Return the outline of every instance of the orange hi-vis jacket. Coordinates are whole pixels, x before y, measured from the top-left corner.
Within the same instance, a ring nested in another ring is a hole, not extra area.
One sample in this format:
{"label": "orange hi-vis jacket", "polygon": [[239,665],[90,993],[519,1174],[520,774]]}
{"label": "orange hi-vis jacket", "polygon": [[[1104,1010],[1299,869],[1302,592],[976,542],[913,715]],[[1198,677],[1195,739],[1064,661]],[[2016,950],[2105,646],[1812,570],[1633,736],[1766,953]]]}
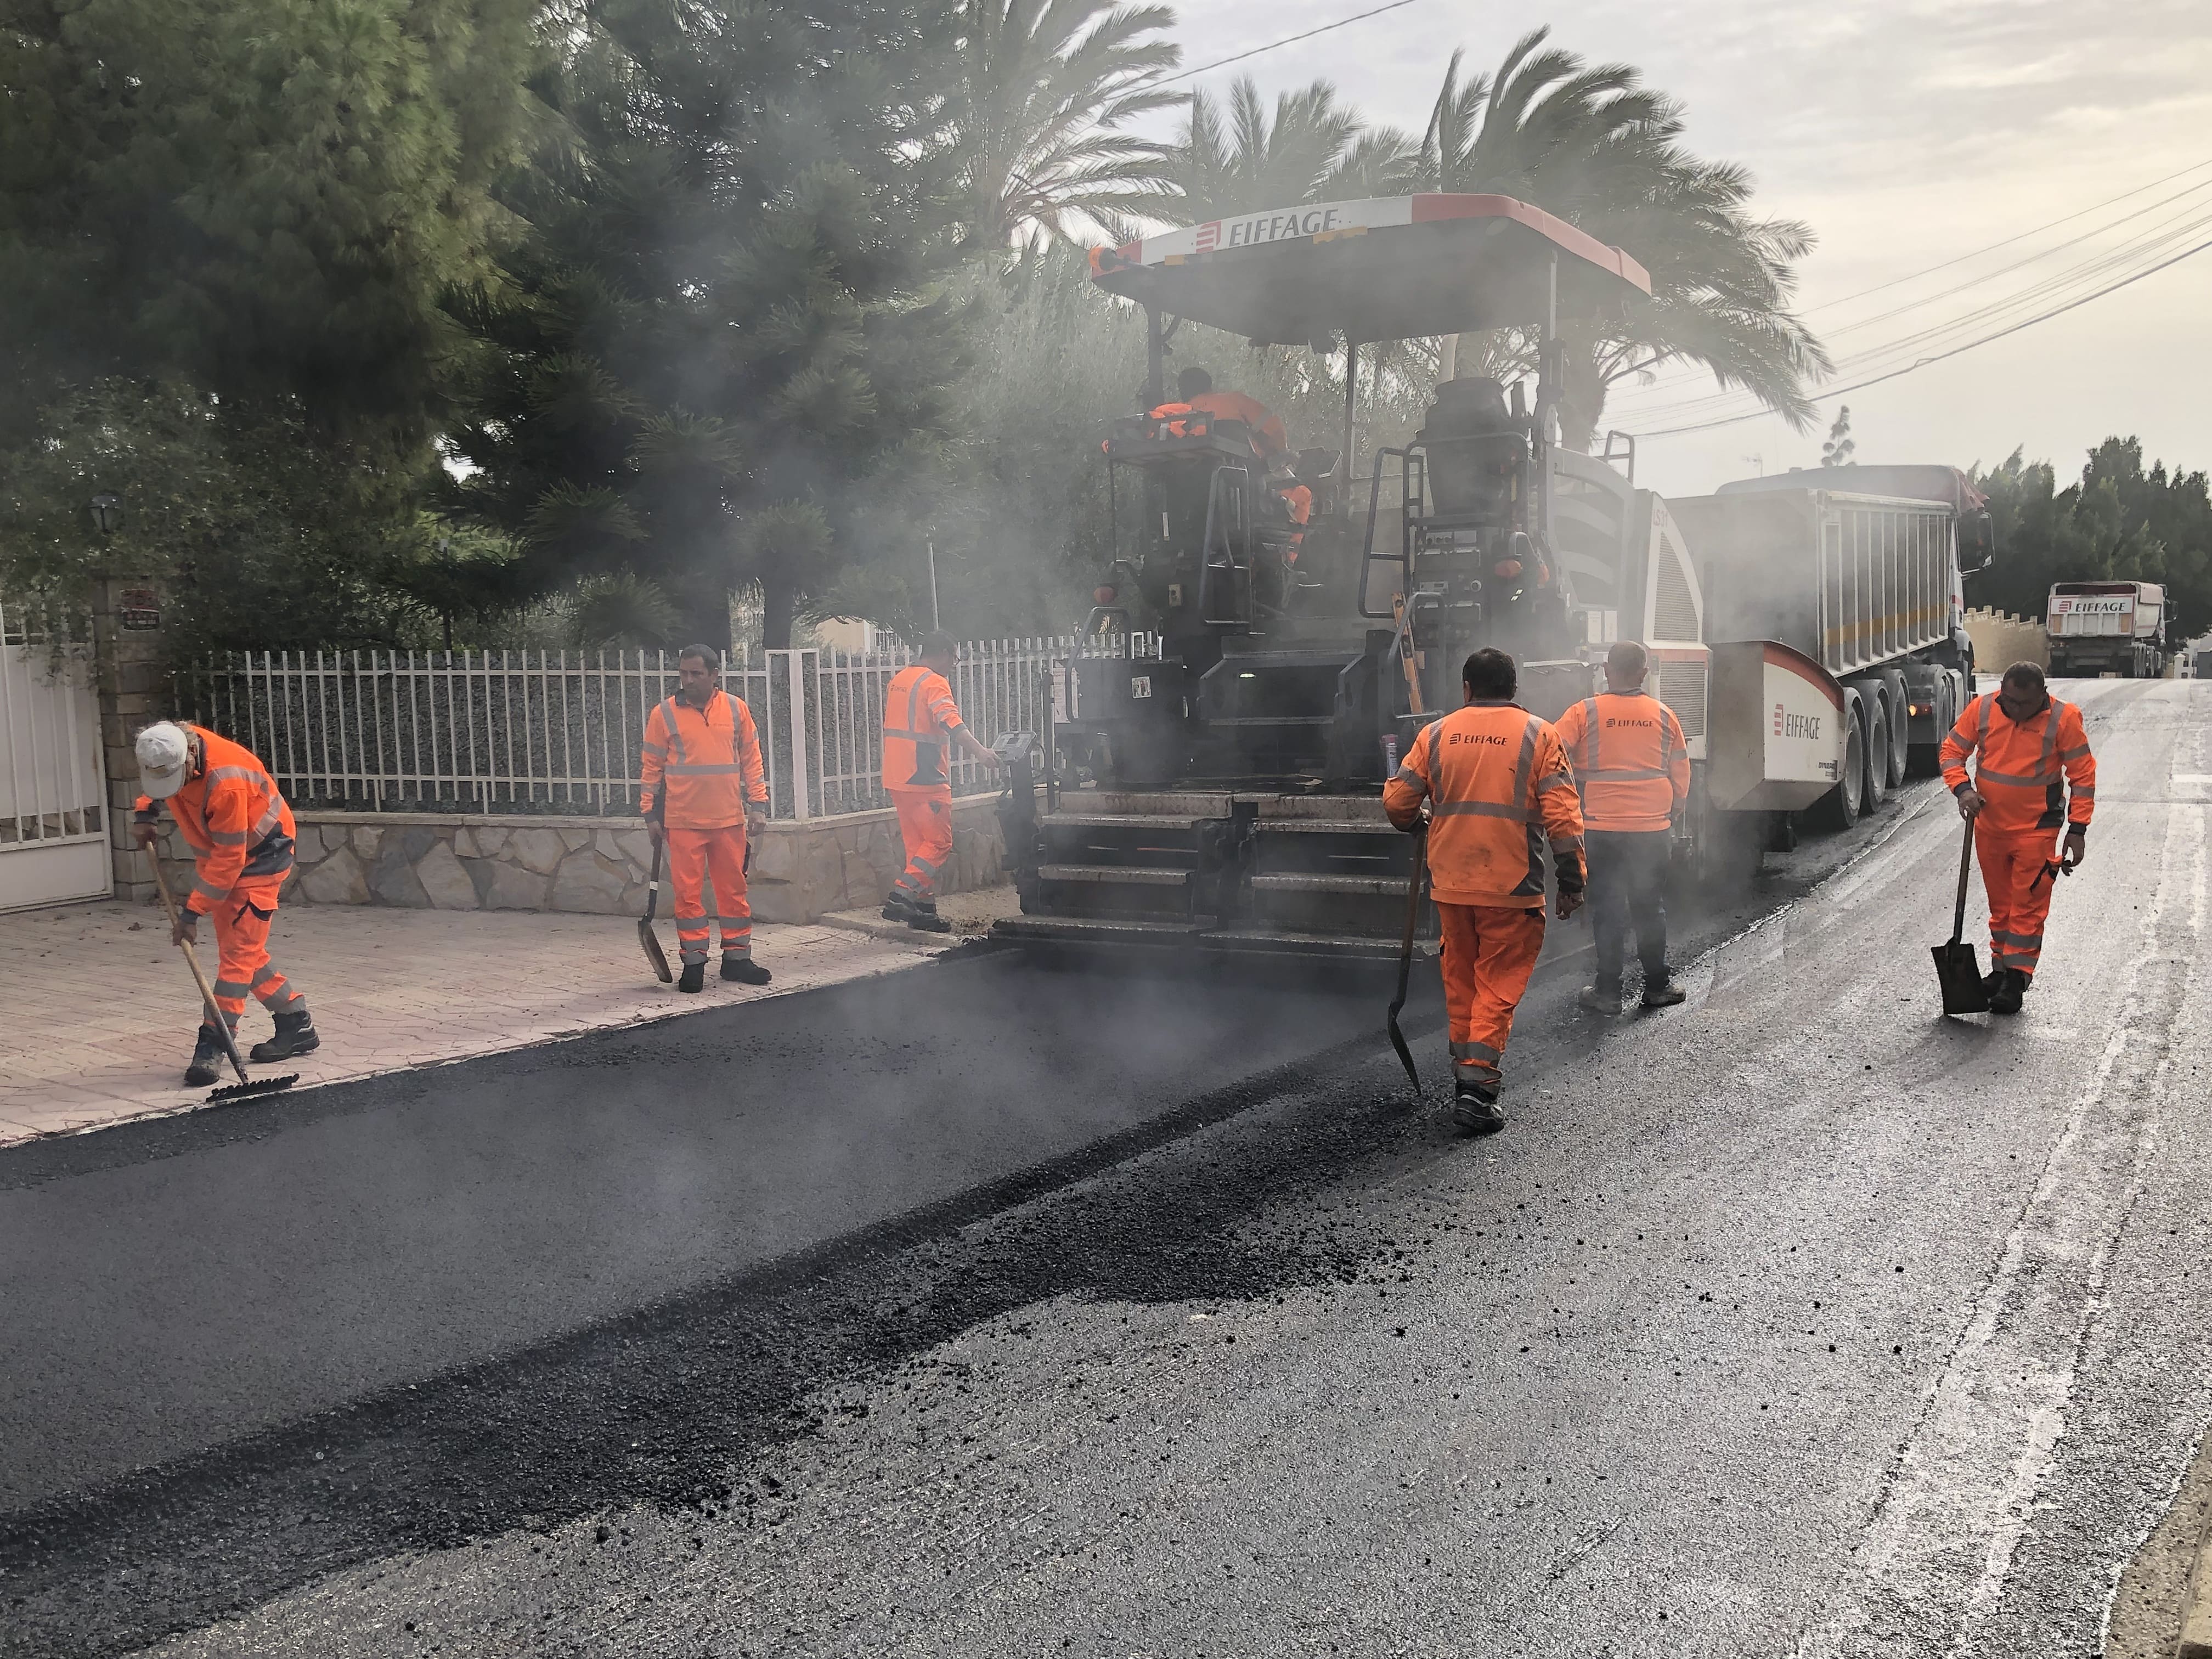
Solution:
{"label": "orange hi-vis jacket", "polygon": [[961,716],[946,679],[924,665],[917,664],[899,671],[888,686],[882,728],[883,785],[888,790],[913,790],[950,786],[945,762],[951,735],[962,728]]}
{"label": "orange hi-vis jacket", "polygon": [[136,817],[149,823],[158,818],[161,805],[167,804],[195,859],[195,875],[184,908],[197,914],[210,914],[240,883],[283,878],[294,866],[295,827],[292,812],[262,763],[249,750],[205,728],[186,723],[184,729],[202,745],[202,770],[163,804],[142,795],[136,800]]}
{"label": "orange hi-vis jacket", "polygon": [[1549,836],[1561,889],[1572,892],[1583,887],[1583,821],[1566,754],[1551,725],[1511,702],[1477,702],[1425,726],[1383,794],[1386,811],[1401,830],[1412,827],[1425,797],[1432,802],[1427,853],[1435,900],[1439,903],[1540,909],[1546,901],[1541,839]]}
{"label": "orange hi-vis jacket", "polygon": [[1188,401],[1191,409],[1221,420],[1237,420],[1247,425],[1261,454],[1273,454],[1287,450],[1287,435],[1283,422],[1259,401],[1242,392],[1217,391],[1198,395]]}
{"label": "orange hi-vis jacket", "polygon": [[1594,832],[1665,831],[1688,793],[1692,769],[1686,741],[1676,714],[1656,697],[1640,691],[1626,694],[1607,692],[1583,701],[1568,709],[1554,728],[1572,763],[1580,789],[1585,829]]}
{"label": "orange hi-vis jacket", "polygon": [[643,744],[641,811],[647,817],[659,816],[665,827],[692,830],[725,829],[745,822],[748,806],[764,810],[769,796],[756,724],[744,702],[717,689],[702,710],[673,696],[656,705],[647,718]]}
{"label": "orange hi-vis jacket", "polygon": [[2014,723],[1999,704],[1996,693],[1984,693],[1970,702],[1941,745],[1939,757],[1944,779],[1954,795],[1967,787],[1966,758],[1979,753],[1972,784],[1986,802],[1977,827],[1993,834],[2057,830],[2063,823],[2070,831],[2086,830],[2094,812],[2096,769],[2078,707],[2046,697],[2042,709],[2024,722]]}

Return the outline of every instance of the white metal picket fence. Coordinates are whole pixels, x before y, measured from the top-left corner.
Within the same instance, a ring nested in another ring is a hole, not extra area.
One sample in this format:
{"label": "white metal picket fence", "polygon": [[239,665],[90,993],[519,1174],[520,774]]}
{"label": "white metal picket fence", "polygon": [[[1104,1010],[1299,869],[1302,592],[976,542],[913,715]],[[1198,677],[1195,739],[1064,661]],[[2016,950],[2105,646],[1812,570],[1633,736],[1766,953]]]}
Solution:
{"label": "white metal picket fence", "polygon": [[[179,708],[260,754],[295,806],[326,810],[624,817],[636,814],[642,729],[649,708],[677,689],[677,659],[666,653],[234,653],[179,678]],[[723,685],[747,702],[759,726],[774,818],[807,819],[888,806],[880,782],[880,733],[884,692],[907,653],[805,649],[732,659]],[[1051,671],[1074,654],[1125,654],[1130,641],[1038,637],[964,645],[953,689],[969,727],[987,744],[1009,730],[1042,731],[1051,702]],[[986,767],[957,757],[950,768],[956,794],[996,787]],[[1158,654],[1155,641],[1138,640],[1137,655]]]}

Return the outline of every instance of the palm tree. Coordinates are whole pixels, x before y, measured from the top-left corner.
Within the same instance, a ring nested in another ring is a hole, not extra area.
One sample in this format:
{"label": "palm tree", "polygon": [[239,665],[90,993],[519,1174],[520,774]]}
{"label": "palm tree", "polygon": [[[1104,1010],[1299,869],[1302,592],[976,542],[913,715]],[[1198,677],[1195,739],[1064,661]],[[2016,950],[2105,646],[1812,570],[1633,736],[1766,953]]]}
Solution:
{"label": "palm tree", "polygon": [[[1514,44],[1495,74],[1460,81],[1462,53],[1454,52],[1421,145],[1417,171],[1422,189],[1504,192],[1533,203],[1636,257],[1652,275],[1653,300],[1625,318],[1563,327],[1570,349],[1560,413],[1565,441],[1586,449],[1596,433],[1611,387],[1673,361],[1706,368],[1723,387],[1746,387],[1802,431],[1814,417],[1805,386],[1831,368],[1826,349],[1789,307],[1796,264],[1814,246],[1812,230],[1800,221],[1756,217],[1749,211],[1752,177],[1739,166],[1699,161],[1680,147],[1681,106],[1641,84],[1640,72],[1625,64],[1590,67],[1571,51],[1542,48],[1549,31],[1537,29]],[[1534,340],[1524,331],[1462,341],[1461,365],[1499,375],[1533,369]]]}
{"label": "palm tree", "polygon": [[1109,0],[969,0],[963,9],[959,83],[948,113],[947,135],[958,159],[969,236],[977,246],[999,250],[1037,234],[1069,239],[1071,218],[1085,218],[1118,236],[1125,216],[1159,194],[1165,148],[1119,130],[1133,118],[1180,101],[1183,94],[1152,84],[1180,61],[1180,49],[1158,35],[1176,21],[1165,5],[1114,6]]}
{"label": "palm tree", "polygon": [[1194,222],[1336,197],[1396,193],[1406,186],[1413,157],[1410,139],[1389,128],[1366,128],[1356,110],[1340,102],[1335,88],[1324,80],[1278,95],[1271,117],[1252,78],[1242,76],[1230,88],[1226,112],[1203,91],[1192,95],[1190,113],[1166,171],[1176,192],[1148,204],[1150,212],[1178,222]]}

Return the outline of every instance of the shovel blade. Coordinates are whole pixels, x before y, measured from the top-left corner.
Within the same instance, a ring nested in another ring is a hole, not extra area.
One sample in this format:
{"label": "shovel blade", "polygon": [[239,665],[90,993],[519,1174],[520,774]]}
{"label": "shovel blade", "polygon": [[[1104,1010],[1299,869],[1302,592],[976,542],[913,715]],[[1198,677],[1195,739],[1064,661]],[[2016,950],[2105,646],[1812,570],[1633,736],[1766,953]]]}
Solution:
{"label": "shovel blade", "polygon": [[1942,1010],[1947,1016],[1987,1012],[1990,1006],[1974,946],[1963,942],[1947,942],[1932,948],[1942,998]]}
{"label": "shovel blade", "polygon": [[641,919],[638,924],[639,938],[641,948],[658,981],[664,984],[672,981],[673,976],[653,925],[650,919]]}

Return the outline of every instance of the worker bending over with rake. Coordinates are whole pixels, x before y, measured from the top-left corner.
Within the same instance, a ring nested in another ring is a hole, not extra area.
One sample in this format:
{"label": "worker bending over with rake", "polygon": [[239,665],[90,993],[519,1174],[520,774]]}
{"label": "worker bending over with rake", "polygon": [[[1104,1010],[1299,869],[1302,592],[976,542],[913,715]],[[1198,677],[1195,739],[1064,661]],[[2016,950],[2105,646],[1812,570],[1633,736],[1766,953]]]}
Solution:
{"label": "worker bending over with rake", "polygon": [[938,880],[952,852],[951,794],[945,751],[953,744],[995,769],[1001,763],[994,751],[976,739],[963,723],[948,682],[957,665],[957,647],[950,634],[932,632],[921,643],[920,662],[899,671],[889,683],[882,726],[883,785],[895,803],[905,860],[903,870],[890,892],[882,915],[921,932],[949,933],[950,926],[938,913],[935,898]]}
{"label": "worker bending over with rake", "polygon": [[[655,845],[665,844],[683,966],[677,988],[688,994],[702,991],[711,920],[720,929],[721,979],[751,985],[768,984],[773,975],[751,959],[750,915],[745,874],[747,840],[765,829],[768,790],[755,721],[744,702],[719,687],[720,655],[707,645],[692,645],[678,653],[678,692],[656,705],[647,718],[643,743],[641,808]],[[711,879],[718,915],[706,914],[702,884]]]}
{"label": "worker bending over with rake", "polygon": [[[1940,746],[1939,762],[1963,817],[1971,821],[1990,910],[1992,970],[1984,980],[1992,1014],[2017,1014],[2037,969],[2056,877],[2077,866],[2085,856],[2087,829],[2094,813],[2096,768],[2078,707],[2050,697],[2040,666],[2021,661],[2006,671],[1997,692],[1974,697]],[[2064,827],[2063,861],[2053,859],[2055,833]],[[1966,762],[1979,756],[1970,782]]]}
{"label": "worker bending over with rake", "polygon": [[[250,1059],[266,1063],[313,1052],[320,1043],[305,1000],[272,963],[267,945],[282,885],[295,864],[295,823],[290,810],[263,763],[247,749],[197,725],[164,720],[148,726],[135,739],[143,789],[136,802],[134,833],[137,844],[156,859],[161,810],[166,805],[194,860],[193,880],[173,927],[173,942],[189,950],[196,945],[198,917],[211,916],[220,959],[211,994],[233,1038],[249,991],[272,1014],[276,1030],[271,1039],[252,1046]],[[222,1035],[204,1018],[183,1081],[192,1087],[213,1084],[228,1049]]]}
{"label": "worker bending over with rake", "polygon": [[1486,648],[1468,656],[1463,668],[1464,707],[1424,726],[1384,793],[1385,808],[1396,828],[1411,833],[1421,827],[1423,801],[1428,802],[1427,861],[1442,932],[1442,964],[1455,1090],[1454,1121],[1468,1131],[1495,1131],[1506,1121],[1498,1103],[1502,1059],[1518,1003],[1525,991],[1545,937],[1546,879],[1541,842],[1548,836],[1555,866],[1558,914],[1564,921],[1583,905],[1585,884],[1581,812],[1565,750],[1551,725],[1514,703],[1518,673],[1510,655]]}

